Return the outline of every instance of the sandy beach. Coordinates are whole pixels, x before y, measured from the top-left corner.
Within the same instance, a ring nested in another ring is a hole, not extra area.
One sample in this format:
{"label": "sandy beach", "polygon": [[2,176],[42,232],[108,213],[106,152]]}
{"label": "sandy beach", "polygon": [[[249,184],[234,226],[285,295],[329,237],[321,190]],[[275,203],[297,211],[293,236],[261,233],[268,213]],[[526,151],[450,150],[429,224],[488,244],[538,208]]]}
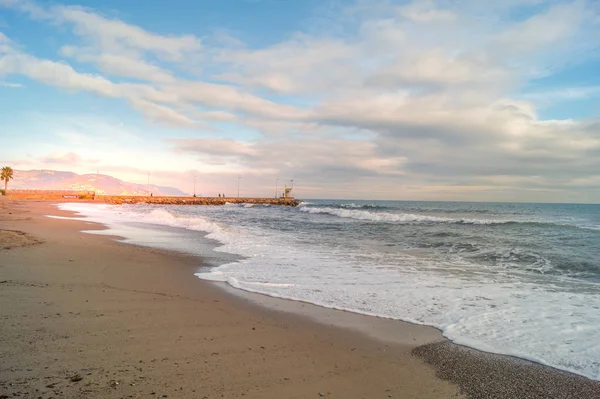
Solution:
{"label": "sandy beach", "polygon": [[200,258],[120,243],[114,237],[85,234],[81,230],[104,229],[101,224],[45,217],[49,215],[74,217],[46,202],[8,202],[5,197],[0,204],[0,309],[0,398],[222,398],[462,398],[600,398],[600,383],[511,357],[486,354],[451,344],[434,328],[356,315],[285,301],[232,295],[215,284],[199,280],[192,275],[202,263]]}

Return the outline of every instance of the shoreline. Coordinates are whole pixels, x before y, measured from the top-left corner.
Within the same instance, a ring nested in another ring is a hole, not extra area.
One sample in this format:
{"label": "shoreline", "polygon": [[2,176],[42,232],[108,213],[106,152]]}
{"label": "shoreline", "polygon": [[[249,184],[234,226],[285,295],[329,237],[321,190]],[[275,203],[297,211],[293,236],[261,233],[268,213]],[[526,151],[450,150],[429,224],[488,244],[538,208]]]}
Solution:
{"label": "shoreline", "polygon": [[436,377],[456,384],[467,398],[498,399],[533,398],[545,399],[552,398],[600,398],[600,382],[581,375],[516,356],[485,351],[455,343],[444,336],[441,330],[433,326],[418,324],[396,319],[374,316],[321,306],[308,302],[276,297],[235,288],[223,282],[214,282],[228,293],[272,310],[304,317],[317,323],[333,326],[357,332],[368,338],[392,345],[413,345],[412,355],[420,358],[435,369]]}
{"label": "shoreline", "polygon": [[[333,397],[361,397],[359,392],[365,385],[365,378],[374,378],[380,383],[370,384],[367,397],[379,397],[371,394],[386,385],[381,382],[381,374],[392,375],[398,389],[385,388],[380,397],[426,397],[434,398],[459,397],[459,390],[473,398],[566,397],[600,397],[600,384],[596,381],[527,361],[507,356],[489,354],[453,344],[441,335],[439,329],[396,320],[379,318],[320,307],[315,305],[260,295],[201,280],[194,276],[192,269],[197,268],[200,259],[192,256],[116,242],[113,236],[85,234],[78,230],[107,229],[103,226],[92,222],[44,218],[53,221],[45,224],[59,225],[70,231],[71,239],[86,236],[85,241],[99,243],[106,247],[129,253],[143,253],[151,257],[158,257],[180,266],[176,271],[171,267],[161,268],[161,282],[169,282],[169,293],[141,289],[149,282],[138,282],[139,276],[132,270],[118,276],[103,276],[103,285],[110,289],[156,295],[173,295],[187,299],[183,293],[193,296],[206,291],[215,303],[225,302],[230,308],[220,310],[230,313],[243,308],[246,312],[241,315],[242,320],[249,314],[271,320],[277,325],[284,324],[285,328],[272,331],[273,339],[285,341],[291,326],[314,334],[332,337],[326,346],[320,345],[318,351],[306,349],[301,355],[323,356],[322,350],[331,349],[334,341],[352,341],[351,353],[336,352],[334,358],[326,357],[325,361],[334,361],[333,370],[339,370],[341,359],[348,361],[360,346],[363,358],[377,358],[379,362],[384,361],[390,369],[367,370],[362,373],[351,373],[354,379],[358,376],[363,380],[353,386],[352,379],[338,377],[345,382],[340,388],[321,393]],[[30,220],[0,221],[0,229],[10,228],[38,220],[44,216],[33,212]],[[280,384],[279,397],[307,397],[302,395],[289,395],[285,378]],[[74,217],[72,213],[60,210],[46,202],[46,209],[54,209],[53,215]],[[40,230],[34,226],[25,226],[25,232],[38,237]],[[0,394],[4,393],[5,368],[0,373]],[[24,256],[25,249],[13,248],[17,258]],[[332,372],[325,367],[324,374],[318,374],[317,379]],[[457,385],[452,385],[434,376],[434,369],[438,376]],[[271,397],[263,392],[255,397]],[[433,369],[423,363],[420,358],[431,364]],[[36,205],[25,204],[26,208],[36,208]],[[30,248],[48,247],[47,243]],[[348,384],[359,391],[347,390]],[[157,285],[158,281],[151,281],[150,287]],[[477,363],[475,369],[468,366]],[[513,370],[518,365],[518,374]],[[360,359],[351,359],[360,363]]]}
{"label": "shoreline", "polygon": [[79,230],[103,229],[103,225],[82,221],[48,218],[43,215],[73,216],[46,203],[9,203],[12,211],[8,218],[1,217],[0,228],[22,231],[45,241],[38,245],[14,248],[2,252],[0,295],[0,325],[4,336],[0,348],[3,363],[0,367],[0,396],[90,398],[155,397],[194,398],[201,397],[300,398],[325,396],[335,398],[390,397],[441,398],[460,397],[458,387],[436,378],[432,369],[410,354],[413,346],[387,345],[352,331],[312,322],[292,314],[271,311],[225,293],[221,288],[192,276],[202,259],[118,242],[112,236],[85,234]]}

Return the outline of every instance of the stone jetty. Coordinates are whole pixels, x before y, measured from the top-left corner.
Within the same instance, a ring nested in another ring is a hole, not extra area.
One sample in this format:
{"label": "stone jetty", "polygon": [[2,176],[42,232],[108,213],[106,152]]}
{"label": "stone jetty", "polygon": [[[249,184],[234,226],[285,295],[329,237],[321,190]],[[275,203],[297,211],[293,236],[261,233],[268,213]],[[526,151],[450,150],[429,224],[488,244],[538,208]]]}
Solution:
{"label": "stone jetty", "polygon": [[300,201],[293,198],[254,198],[244,197],[240,198],[236,197],[189,197],[167,196],[135,196],[113,195],[97,195],[92,191],[60,190],[9,190],[7,194],[8,198],[24,200],[61,201],[70,202],[74,201],[101,202],[112,204],[125,204],[144,203],[157,204],[180,205],[224,205],[227,203],[264,204],[286,206],[294,207],[299,205]]}
{"label": "stone jetty", "polygon": [[219,197],[185,197],[163,196],[104,196],[100,195],[95,197],[95,201],[113,204],[125,204],[144,203],[153,204],[176,205],[224,205],[228,203],[237,204],[264,204],[295,207],[299,205],[300,201],[292,198],[259,198],[235,197],[231,198]]}

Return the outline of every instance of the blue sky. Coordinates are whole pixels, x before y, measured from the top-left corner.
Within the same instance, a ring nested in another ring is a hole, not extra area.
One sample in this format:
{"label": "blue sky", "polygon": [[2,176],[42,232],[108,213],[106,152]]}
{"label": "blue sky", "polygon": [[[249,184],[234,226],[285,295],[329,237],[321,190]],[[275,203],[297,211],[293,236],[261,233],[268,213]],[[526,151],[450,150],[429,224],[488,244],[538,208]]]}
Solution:
{"label": "blue sky", "polygon": [[328,198],[600,202],[600,23],[600,7],[596,1],[511,0],[498,2],[436,0],[390,1],[249,0],[148,2],[136,1],[39,2],[20,0],[0,0],[0,162],[16,169],[55,169],[86,173],[102,172],[133,182],[144,182],[149,172],[155,184],[172,185],[190,193],[194,175],[205,193],[233,191],[241,174],[243,195],[270,195],[275,181],[295,181],[299,197]]}

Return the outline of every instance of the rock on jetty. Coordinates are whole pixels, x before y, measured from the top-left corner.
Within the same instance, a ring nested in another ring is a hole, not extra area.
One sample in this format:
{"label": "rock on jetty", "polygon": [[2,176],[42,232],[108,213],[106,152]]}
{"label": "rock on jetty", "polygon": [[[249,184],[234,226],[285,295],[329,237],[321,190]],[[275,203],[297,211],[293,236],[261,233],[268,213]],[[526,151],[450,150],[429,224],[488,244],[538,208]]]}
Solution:
{"label": "rock on jetty", "polygon": [[144,203],[153,204],[176,205],[224,205],[228,203],[241,204],[264,204],[286,206],[294,207],[299,205],[300,201],[292,198],[242,198],[196,197],[183,197],[161,196],[96,196],[94,200],[112,204],[125,204]]}
{"label": "rock on jetty", "polygon": [[12,199],[27,200],[50,200],[54,201],[69,200],[93,200],[95,196],[94,191],[62,190],[29,190],[11,189],[5,194]]}

